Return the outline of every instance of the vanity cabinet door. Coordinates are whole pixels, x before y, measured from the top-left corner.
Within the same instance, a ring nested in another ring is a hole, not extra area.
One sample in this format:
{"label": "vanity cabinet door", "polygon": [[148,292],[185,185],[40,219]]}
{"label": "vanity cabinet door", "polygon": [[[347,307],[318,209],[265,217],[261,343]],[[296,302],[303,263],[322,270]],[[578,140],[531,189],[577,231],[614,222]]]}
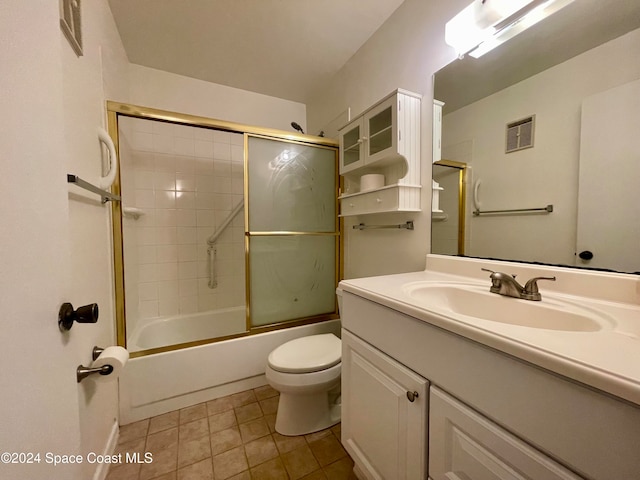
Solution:
{"label": "vanity cabinet door", "polygon": [[367,479],[384,480],[426,480],[426,420],[428,401],[428,381],[343,329],[342,338],[342,442],[361,472]]}
{"label": "vanity cabinet door", "polygon": [[434,480],[534,480],[576,480],[580,478],[557,463],[436,387],[431,387],[430,392],[429,444],[429,475]]}

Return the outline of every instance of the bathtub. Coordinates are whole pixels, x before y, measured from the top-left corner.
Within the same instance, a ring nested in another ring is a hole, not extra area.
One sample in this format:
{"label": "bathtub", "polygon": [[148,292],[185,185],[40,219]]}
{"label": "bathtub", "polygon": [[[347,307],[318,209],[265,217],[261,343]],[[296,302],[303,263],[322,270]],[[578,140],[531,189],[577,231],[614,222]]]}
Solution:
{"label": "bathtub", "polygon": [[285,342],[303,336],[324,333],[340,334],[340,319],[320,323],[284,329],[187,348],[133,358],[128,362],[119,379],[119,396],[120,416],[119,423],[123,425],[154,416],[267,384],[264,373],[268,355],[275,348]]}
{"label": "bathtub", "polygon": [[177,344],[222,337],[241,333],[246,330],[246,310],[244,306],[238,306],[224,309],[171,317],[155,319],[142,323],[135,328],[127,342],[127,350],[133,352]]}

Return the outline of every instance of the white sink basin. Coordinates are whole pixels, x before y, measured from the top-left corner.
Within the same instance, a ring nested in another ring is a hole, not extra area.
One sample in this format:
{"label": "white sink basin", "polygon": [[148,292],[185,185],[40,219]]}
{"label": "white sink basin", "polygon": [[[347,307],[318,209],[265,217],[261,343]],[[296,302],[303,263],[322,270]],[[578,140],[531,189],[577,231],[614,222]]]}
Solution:
{"label": "white sink basin", "polygon": [[541,301],[533,301],[518,299],[490,293],[489,286],[483,287],[467,284],[419,282],[405,285],[404,292],[421,304],[435,311],[443,311],[493,322],[531,328],[578,332],[595,332],[611,326],[611,320],[599,312],[567,302],[543,297]]}

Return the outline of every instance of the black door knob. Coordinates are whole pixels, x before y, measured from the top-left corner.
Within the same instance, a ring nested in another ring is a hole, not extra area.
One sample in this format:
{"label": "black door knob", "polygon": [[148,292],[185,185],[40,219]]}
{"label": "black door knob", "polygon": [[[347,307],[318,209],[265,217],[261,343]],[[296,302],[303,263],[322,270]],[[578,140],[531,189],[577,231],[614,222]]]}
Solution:
{"label": "black door knob", "polygon": [[579,258],[583,260],[591,260],[593,257],[594,256],[592,252],[587,250],[586,250],[579,253]]}
{"label": "black door knob", "polygon": [[64,303],[60,306],[58,321],[59,327],[61,331],[68,331],[73,326],[73,322],[84,323],[96,323],[98,320],[99,311],[98,306],[96,303],[91,304],[80,307],[75,311],[71,303]]}

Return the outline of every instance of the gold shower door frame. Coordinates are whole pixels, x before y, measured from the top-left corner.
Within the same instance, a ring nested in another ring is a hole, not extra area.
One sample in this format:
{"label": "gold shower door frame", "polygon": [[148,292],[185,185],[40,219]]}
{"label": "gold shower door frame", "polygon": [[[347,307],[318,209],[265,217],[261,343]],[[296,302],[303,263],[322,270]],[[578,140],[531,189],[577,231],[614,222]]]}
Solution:
{"label": "gold shower door frame", "polygon": [[[343,278],[343,222],[338,216],[339,177],[338,173],[338,143],[331,139],[242,124],[186,114],[179,113],[111,101],[107,101],[108,131],[114,142],[119,158],[119,116],[176,123],[188,126],[208,128],[244,134],[244,173],[245,263],[246,329],[243,333],[165,346],[131,353],[131,357],[137,357],[263,333],[269,331],[315,323],[339,318],[337,310],[337,301],[333,313],[319,315],[257,327],[251,327],[249,240],[251,236],[264,235],[284,236],[303,235],[327,235],[335,237],[335,285]],[[336,178],[335,185],[335,223],[335,232],[250,232],[248,220],[249,210],[248,173],[248,140],[249,136],[334,150]],[[111,202],[113,240],[115,303],[117,344],[126,348],[126,325],[122,210],[121,202]],[[120,168],[112,187],[112,194],[121,195]]]}

